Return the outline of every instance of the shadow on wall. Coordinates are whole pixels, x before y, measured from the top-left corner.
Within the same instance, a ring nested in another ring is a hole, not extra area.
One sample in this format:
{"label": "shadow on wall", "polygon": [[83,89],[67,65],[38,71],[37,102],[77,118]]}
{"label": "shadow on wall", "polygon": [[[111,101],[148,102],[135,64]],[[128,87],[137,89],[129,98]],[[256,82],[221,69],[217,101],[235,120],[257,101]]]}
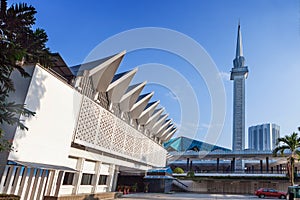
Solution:
{"label": "shadow on wall", "polygon": [[97,196],[96,199],[94,194],[91,194],[87,196],[83,199],[86,200],[100,200]]}
{"label": "shadow on wall", "polygon": [[[20,118],[25,124],[28,128],[28,131],[24,130],[19,130],[15,137],[16,138],[20,139],[26,137],[26,134],[30,134],[30,129],[31,128],[26,125],[26,121],[30,121],[33,118],[38,117],[40,108],[41,108],[41,99],[43,98],[46,91],[46,86],[45,88],[44,81],[46,80],[47,76],[43,74],[41,70],[37,67],[36,67],[32,76],[31,82],[27,92],[26,101],[25,99],[26,108],[34,112],[36,112],[35,116],[32,116],[28,118],[23,116]],[[17,150],[18,146],[14,143],[13,149]]]}
{"label": "shadow on wall", "polygon": [[[32,78],[22,78],[18,72],[13,72],[11,78],[14,79],[16,92],[10,95],[11,99],[9,100],[14,102],[23,104],[26,96],[27,98],[26,108],[37,113],[38,116],[38,111],[40,108],[40,99],[44,96],[46,89],[44,83],[46,76],[42,74],[41,70],[37,70],[40,68],[30,66],[25,69],[30,74],[32,74]],[[5,129],[4,139],[11,141],[15,138],[22,138],[26,136],[26,131],[18,131],[18,134],[15,134],[17,127],[16,125],[12,126],[4,123],[0,125],[4,131]],[[3,166],[5,167],[7,159],[9,152],[0,152],[0,178],[4,170]],[[24,122],[27,119],[24,117],[20,117],[20,120]],[[13,145],[13,149],[15,150],[19,147]],[[28,85],[31,80],[30,87],[28,89]],[[27,96],[26,95],[27,91],[28,92]],[[28,126],[29,130],[30,132],[30,128]]]}
{"label": "shadow on wall", "polygon": [[40,110],[41,104],[40,100],[43,98],[46,91],[46,86],[45,88],[44,81],[45,81],[47,77],[42,72],[39,68],[36,68],[36,69],[33,75],[31,84],[27,95],[27,99],[26,100],[30,107],[28,107],[30,110],[36,112],[38,116],[38,110]]}

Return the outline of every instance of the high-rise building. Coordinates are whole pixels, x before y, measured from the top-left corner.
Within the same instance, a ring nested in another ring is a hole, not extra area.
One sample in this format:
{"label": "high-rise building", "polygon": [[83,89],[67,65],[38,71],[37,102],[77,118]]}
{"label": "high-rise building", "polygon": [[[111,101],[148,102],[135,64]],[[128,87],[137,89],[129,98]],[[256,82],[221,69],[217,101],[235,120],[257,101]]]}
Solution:
{"label": "high-rise building", "polygon": [[242,40],[240,25],[239,23],[238,28],[237,43],[236,52],[236,56],[233,62],[233,67],[231,71],[231,77],[230,79],[234,81],[233,96],[233,136],[232,151],[240,151],[245,149],[245,80],[248,75],[248,69],[245,65],[245,59],[243,55]]}
{"label": "high-rise building", "polygon": [[280,137],[280,126],[277,125],[272,123],[266,123],[268,124],[263,124],[249,127],[248,132],[248,148],[251,149],[259,151],[269,150],[273,150],[275,148],[277,139]]}

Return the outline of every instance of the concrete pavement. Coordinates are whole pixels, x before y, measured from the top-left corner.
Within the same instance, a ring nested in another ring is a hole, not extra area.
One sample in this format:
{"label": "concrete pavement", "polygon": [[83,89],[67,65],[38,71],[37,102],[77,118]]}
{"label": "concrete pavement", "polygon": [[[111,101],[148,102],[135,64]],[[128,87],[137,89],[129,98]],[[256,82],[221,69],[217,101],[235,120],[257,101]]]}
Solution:
{"label": "concrete pavement", "polygon": [[234,195],[230,194],[226,195],[220,194],[209,194],[189,193],[174,193],[170,194],[158,193],[137,193],[133,194],[123,195],[124,200],[194,200],[198,199],[207,200],[213,200],[215,199],[222,200],[224,199],[229,200],[252,199],[257,199],[259,198],[253,195]]}

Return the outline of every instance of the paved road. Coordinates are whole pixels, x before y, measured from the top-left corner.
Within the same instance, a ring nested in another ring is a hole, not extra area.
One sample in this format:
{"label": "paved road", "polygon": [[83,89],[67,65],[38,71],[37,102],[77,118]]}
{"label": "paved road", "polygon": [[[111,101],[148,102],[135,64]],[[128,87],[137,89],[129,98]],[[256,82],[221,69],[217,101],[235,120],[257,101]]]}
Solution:
{"label": "paved road", "polygon": [[223,199],[229,200],[252,199],[257,199],[259,198],[253,195],[232,195],[212,194],[207,194],[187,193],[175,193],[171,194],[151,193],[135,193],[137,194],[133,194],[123,195],[122,199],[127,200],[194,200],[198,199],[207,200],[216,200],[214,199],[221,200],[225,200]]}

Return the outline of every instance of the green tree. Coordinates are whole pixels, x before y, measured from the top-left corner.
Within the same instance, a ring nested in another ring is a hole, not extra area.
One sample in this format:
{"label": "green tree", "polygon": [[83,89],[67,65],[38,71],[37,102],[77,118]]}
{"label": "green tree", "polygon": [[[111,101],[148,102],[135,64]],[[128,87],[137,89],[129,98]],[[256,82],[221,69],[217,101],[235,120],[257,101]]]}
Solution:
{"label": "green tree", "polygon": [[[300,155],[300,152],[298,148],[300,147],[300,138],[298,137],[298,133],[294,132],[293,134],[289,136],[290,135],[283,136],[285,137],[278,138],[276,145],[277,145],[275,149],[273,151],[273,156],[278,156],[278,151],[280,156],[286,156],[287,158],[287,165],[288,173],[291,185],[294,185],[294,170],[295,160],[298,160]],[[300,131],[299,127],[298,130]]]}
{"label": "green tree", "polygon": [[182,168],[178,167],[176,167],[173,171],[173,173],[179,174],[183,174],[184,172],[184,170]]}
{"label": "green tree", "polygon": [[[47,35],[43,29],[33,29],[33,25],[35,24],[35,17],[36,11],[34,7],[26,4],[26,3],[13,4],[8,9],[7,4],[7,0],[1,0],[0,9],[0,89],[0,125],[4,123],[11,125],[16,125],[22,129],[28,130],[27,128],[20,119],[20,114],[27,117],[36,114],[30,111],[22,104],[18,104],[14,102],[10,102],[8,99],[11,92],[15,92],[15,88],[13,82],[10,78],[11,73],[16,70],[25,78],[30,76],[23,68],[24,63],[39,63],[46,67],[50,67],[51,59],[49,49],[45,47],[48,39]],[[2,138],[5,133],[4,133],[0,126],[0,151],[4,151],[10,149],[9,142]]]}

